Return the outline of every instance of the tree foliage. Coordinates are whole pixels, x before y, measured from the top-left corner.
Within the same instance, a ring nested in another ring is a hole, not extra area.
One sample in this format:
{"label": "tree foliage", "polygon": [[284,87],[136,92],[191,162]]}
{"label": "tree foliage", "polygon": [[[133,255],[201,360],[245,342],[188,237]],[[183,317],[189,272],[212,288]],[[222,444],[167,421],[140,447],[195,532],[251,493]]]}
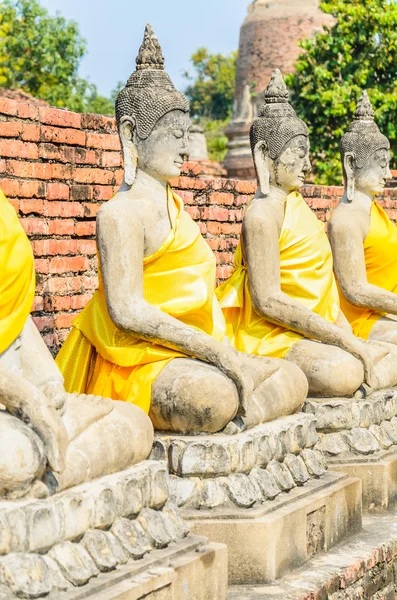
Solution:
{"label": "tree foliage", "polygon": [[397,7],[394,0],[326,0],[321,3],[321,9],[335,17],[335,23],[315,36],[302,42],[303,51],[295,65],[296,71],[286,79],[293,93],[292,101],[299,115],[310,127],[313,164],[317,182],[329,184],[341,182],[341,168],[339,156],[340,139],[352,120],[356,103],[363,89],[367,89],[376,112],[376,120],[382,131],[390,140],[394,156],[397,156]]}
{"label": "tree foliage", "polygon": [[237,51],[225,56],[221,54],[212,54],[205,48],[200,48],[191,56],[191,61],[195,70],[195,74],[193,78],[187,71],[184,77],[191,82],[186,89],[185,92],[191,104],[191,110],[194,117],[210,119],[216,121],[222,121],[230,118],[232,113],[235,89],[235,82]]}
{"label": "tree foliage", "polygon": [[114,108],[108,99],[98,94],[96,86],[78,76],[79,65],[86,51],[86,42],[81,36],[76,22],[66,19],[59,15],[50,16],[47,10],[41,6],[37,0],[0,0],[0,87],[19,88],[35,97],[46,100],[50,105],[68,108],[75,111],[84,111],[88,110],[112,113]]}

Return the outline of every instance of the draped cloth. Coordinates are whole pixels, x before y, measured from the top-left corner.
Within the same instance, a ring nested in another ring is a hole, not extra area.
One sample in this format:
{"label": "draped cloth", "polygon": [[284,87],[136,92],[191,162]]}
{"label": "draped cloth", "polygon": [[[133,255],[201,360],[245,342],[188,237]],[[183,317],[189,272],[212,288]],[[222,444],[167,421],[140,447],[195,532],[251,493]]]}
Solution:
{"label": "draped cloth", "polygon": [[[92,393],[136,404],[149,413],[152,384],[166,364],[175,357],[184,357],[182,353],[148,341],[118,329],[111,320],[107,308],[101,271],[99,267],[99,287],[86,307],[74,321],[72,329],[57,358],[57,363],[64,376],[67,392]],[[215,295],[216,262],[213,253],[202,237],[198,226],[183,209],[183,201],[168,189],[168,209],[171,226],[170,234],[156,253],[144,259],[143,276],[144,297],[147,302],[190,327],[203,332],[221,341],[225,335],[225,322]]]}
{"label": "draped cloth", "polygon": [[[340,307],[337,288],[333,272],[333,262],[331,248],[322,222],[317,219],[300,194],[293,192],[287,196],[283,225],[279,239],[281,288],[283,292],[330,322],[335,322],[339,315]],[[250,293],[248,275],[240,241],[235,255],[234,270],[229,279],[215,291],[224,313],[227,326],[227,334],[233,345],[240,351],[258,355],[283,358],[294,344],[302,338],[301,334],[266,320],[254,310]]]}
{"label": "draped cloth", "polygon": [[[364,250],[366,270],[368,283],[397,294],[397,227],[378,203],[373,200],[370,218],[371,222],[369,233],[364,243]],[[339,289],[341,305],[342,310],[352,326],[354,334],[362,338],[367,339],[375,323],[386,314],[369,308],[361,308],[350,304]]]}
{"label": "draped cloth", "polygon": [[13,206],[9,203],[0,189],[0,354],[7,350],[21,333],[32,308],[35,292],[35,276],[33,252],[29,241],[19,221]]}

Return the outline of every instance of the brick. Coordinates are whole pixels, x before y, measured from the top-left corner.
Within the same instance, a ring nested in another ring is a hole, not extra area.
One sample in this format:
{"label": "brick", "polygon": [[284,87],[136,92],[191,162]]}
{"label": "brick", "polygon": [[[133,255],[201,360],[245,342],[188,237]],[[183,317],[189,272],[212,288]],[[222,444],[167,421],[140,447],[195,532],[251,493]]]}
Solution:
{"label": "brick", "polygon": [[[76,164],[86,164],[99,165],[100,161],[100,156],[98,151],[94,150],[88,150],[80,147],[76,147],[75,150],[75,160],[74,158]],[[108,165],[111,166],[113,165]]]}
{"label": "brick", "polygon": [[49,126],[41,126],[41,140],[44,142],[53,142],[62,144],[66,144],[76,146],[85,146],[85,142],[86,136],[85,132],[75,129],[64,128],[60,128]]}
{"label": "brick", "polygon": [[18,112],[18,103],[14,100],[9,99],[5,98],[0,98],[0,113],[5,114],[12,116],[16,116]]}
{"label": "brick", "polygon": [[22,123],[15,121],[1,121],[0,124],[0,136],[3,137],[18,137],[22,130]]}
{"label": "brick", "polygon": [[96,241],[94,240],[77,240],[77,249],[78,254],[89,255],[95,255],[97,252]]}
{"label": "brick", "polygon": [[68,328],[72,326],[72,323],[78,314],[77,312],[69,313],[59,314],[54,317],[55,325],[58,329]]}
{"label": "brick", "polygon": [[48,235],[75,235],[75,224],[74,220],[70,219],[54,219],[49,221],[48,226]]}
{"label": "brick", "polygon": [[72,200],[84,201],[85,200],[91,200],[93,197],[93,190],[92,186],[88,185],[70,185],[70,196]]}
{"label": "brick", "polygon": [[36,144],[32,143],[24,142],[19,140],[7,139],[0,139],[0,155],[4,157],[15,157],[23,159],[38,159],[38,150]]}
{"label": "brick", "polygon": [[212,192],[209,197],[210,204],[224,205],[229,206],[233,206],[234,202],[234,196],[232,193],[216,192]]}
{"label": "brick", "polygon": [[93,198],[96,200],[108,200],[112,198],[115,194],[117,192],[117,188],[114,187],[116,186],[104,186],[97,185],[93,186]]}
{"label": "brick", "polygon": [[19,202],[19,211],[23,214],[28,214],[35,213],[43,215],[44,213],[44,204],[43,200],[35,199],[21,199]]}
{"label": "brick", "polygon": [[229,210],[226,208],[224,208],[213,206],[209,207],[204,207],[201,211],[201,218],[204,220],[221,222],[230,220],[229,217]]}
{"label": "brick", "polygon": [[47,274],[49,273],[50,263],[48,259],[35,259],[35,267],[36,273],[43,274]]}
{"label": "brick", "polygon": [[38,124],[24,123],[23,123],[22,127],[21,136],[22,140],[28,141],[37,142],[40,140],[40,127]]}
{"label": "brick", "polygon": [[5,160],[0,158],[0,173],[5,173],[6,171],[6,164]]}
{"label": "brick", "polygon": [[85,218],[96,218],[98,212],[101,206],[101,204],[88,203],[84,203],[82,209],[83,207],[83,213]]}
{"label": "brick", "polygon": [[41,218],[34,218],[31,217],[27,218],[23,218],[19,220],[24,230],[27,235],[48,235],[48,225],[46,220]]}
{"label": "brick", "polygon": [[38,179],[70,179],[72,171],[70,167],[54,163],[41,163],[37,162],[33,163],[22,161],[10,160],[7,161],[7,173],[14,175],[16,177]]}
{"label": "brick", "polygon": [[101,166],[110,168],[113,167],[119,167],[122,163],[121,157],[121,153],[119,152],[102,152],[101,159]]}
{"label": "brick", "polygon": [[194,195],[192,191],[180,190],[178,190],[177,193],[178,196],[183,200],[184,204],[188,204],[190,205],[194,203]]}
{"label": "brick", "polygon": [[1,186],[4,192],[7,196],[16,197],[32,198],[33,197],[45,197],[46,189],[45,183],[37,181],[20,181],[13,179],[2,178],[1,182]]}
{"label": "brick", "polygon": [[91,298],[92,297],[92,293],[88,294],[84,294],[72,296],[70,306],[72,310],[74,310],[83,309],[87,304]]}
{"label": "brick", "polygon": [[74,168],[73,170],[72,177],[76,182],[81,183],[86,183],[109,184],[113,184],[114,176],[112,171],[105,170],[98,168]]}
{"label": "brick", "polygon": [[69,186],[65,184],[61,183],[47,183],[47,191],[46,196],[48,200],[68,200],[70,195]]}
{"label": "brick", "polygon": [[46,203],[45,208],[45,215],[52,217],[62,217],[66,218],[79,217],[84,217],[84,207],[80,204],[76,202],[63,202],[51,201]]}
{"label": "brick", "polygon": [[25,102],[18,102],[17,112],[18,116],[22,119],[28,119],[33,121],[37,121],[39,116],[38,107],[31,103]]}
{"label": "brick", "polygon": [[44,316],[39,316],[41,317],[35,316],[34,315],[33,320],[38,330],[41,332],[48,330],[53,328],[55,324],[55,320],[53,316],[49,316],[48,315]]}
{"label": "brick", "polygon": [[64,162],[69,163],[74,163],[75,159],[76,149],[71,146],[60,146],[50,143],[43,143],[39,145],[39,157],[48,160],[52,160]]}
{"label": "brick", "polygon": [[196,178],[192,178],[181,176],[170,181],[171,187],[178,188],[186,190],[202,190],[206,189],[207,185],[208,185],[207,180]]}
{"label": "brick", "polygon": [[251,181],[237,180],[235,183],[235,191],[241,194],[255,194],[257,185],[255,181]]}
{"label": "brick", "polygon": [[89,270],[89,260],[85,257],[59,257],[50,259],[49,272],[54,273],[79,272],[83,272]]}
{"label": "brick", "polygon": [[35,296],[32,309],[34,311],[42,311],[44,306],[43,299],[41,296]]}
{"label": "brick", "polygon": [[35,256],[52,256],[73,254],[77,254],[77,240],[69,239],[45,239],[43,240],[37,240],[32,242]]}
{"label": "brick", "polygon": [[81,125],[81,114],[72,112],[67,110],[58,109],[54,108],[40,107],[39,112],[39,117],[41,122],[45,124],[57,126],[62,127],[69,127],[77,129],[80,129]]}
{"label": "brick", "polygon": [[77,236],[84,237],[91,236],[95,235],[96,229],[96,222],[94,221],[83,221],[85,222],[76,223],[75,228],[75,233]]}
{"label": "brick", "polygon": [[95,148],[105,150],[120,150],[120,143],[118,135],[106,134],[91,133],[87,133],[86,143],[87,147]]}
{"label": "brick", "polygon": [[114,117],[89,113],[81,114],[81,126],[83,129],[100,130],[104,130],[110,133],[117,133],[116,122]]}

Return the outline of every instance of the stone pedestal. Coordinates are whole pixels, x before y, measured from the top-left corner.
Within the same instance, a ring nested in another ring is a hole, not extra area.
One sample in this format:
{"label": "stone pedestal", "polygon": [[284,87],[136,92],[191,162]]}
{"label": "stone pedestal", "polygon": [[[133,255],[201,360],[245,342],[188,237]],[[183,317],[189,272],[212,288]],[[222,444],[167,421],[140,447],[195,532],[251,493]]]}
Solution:
{"label": "stone pedestal", "polygon": [[[181,600],[185,598],[184,590],[194,588],[197,580],[205,573],[208,583],[218,590],[216,598],[224,599],[226,595],[227,575],[227,560],[225,546],[209,544],[205,538],[188,535],[188,527],[181,517],[179,509],[169,501],[169,477],[164,463],[146,461],[125,471],[78,486],[47,499],[39,500],[0,501],[0,598],[36,598],[43,597],[72,600],[83,598],[162,599]],[[210,600],[209,587],[203,585],[201,590],[191,597],[200,600]]]}
{"label": "stone pedestal", "polygon": [[362,400],[337,398],[327,399],[308,399],[303,409],[306,413],[316,417],[319,440],[316,446],[325,456],[330,468],[361,479],[363,490],[363,510],[371,512],[383,512],[396,508],[397,502],[397,390],[392,389],[377,392]]}
{"label": "stone pedestal", "polygon": [[170,497],[179,508],[195,534],[209,536],[211,540],[229,546],[229,583],[256,583],[273,581],[289,570],[302,564],[315,554],[328,548],[361,528],[361,482],[356,478],[350,478],[343,474],[328,472],[322,453],[314,448],[318,441],[314,419],[311,415],[297,414],[261,425],[241,434],[227,436],[220,434],[209,436],[156,436],[152,458],[167,460],[171,478]]}

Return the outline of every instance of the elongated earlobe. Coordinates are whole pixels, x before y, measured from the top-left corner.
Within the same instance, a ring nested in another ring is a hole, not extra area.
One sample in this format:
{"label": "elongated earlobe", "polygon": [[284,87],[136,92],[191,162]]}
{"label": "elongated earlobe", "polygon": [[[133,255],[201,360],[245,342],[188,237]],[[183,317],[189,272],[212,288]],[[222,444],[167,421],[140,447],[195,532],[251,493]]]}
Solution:
{"label": "elongated earlobe", "polygon": [[138,159],[138,154],[134,139],[134,131],[135,125],[134,120],[129,117],[123,117],[120,122],[120,137],[123,151],[124,169],[124,180],[127,185],[132,186],[134,183],[136,178]]}
{"label": "elongated earlobe", "polygon": [[262,195],[267,196],[270,192],[270,179],[269,160],[267,146],[264,141],[261,141],[256,144],[254,151],[254,159],[257,176],[259,185]]}
{"label": "elongated earlobe", "polygon": [[347,152],[344,158],[344,166],[346,174],[346,193],[347,199],[350,203],[354,200],[355,192],[355,181],[354,172],[355,160],[355,156],[353,152]]}

